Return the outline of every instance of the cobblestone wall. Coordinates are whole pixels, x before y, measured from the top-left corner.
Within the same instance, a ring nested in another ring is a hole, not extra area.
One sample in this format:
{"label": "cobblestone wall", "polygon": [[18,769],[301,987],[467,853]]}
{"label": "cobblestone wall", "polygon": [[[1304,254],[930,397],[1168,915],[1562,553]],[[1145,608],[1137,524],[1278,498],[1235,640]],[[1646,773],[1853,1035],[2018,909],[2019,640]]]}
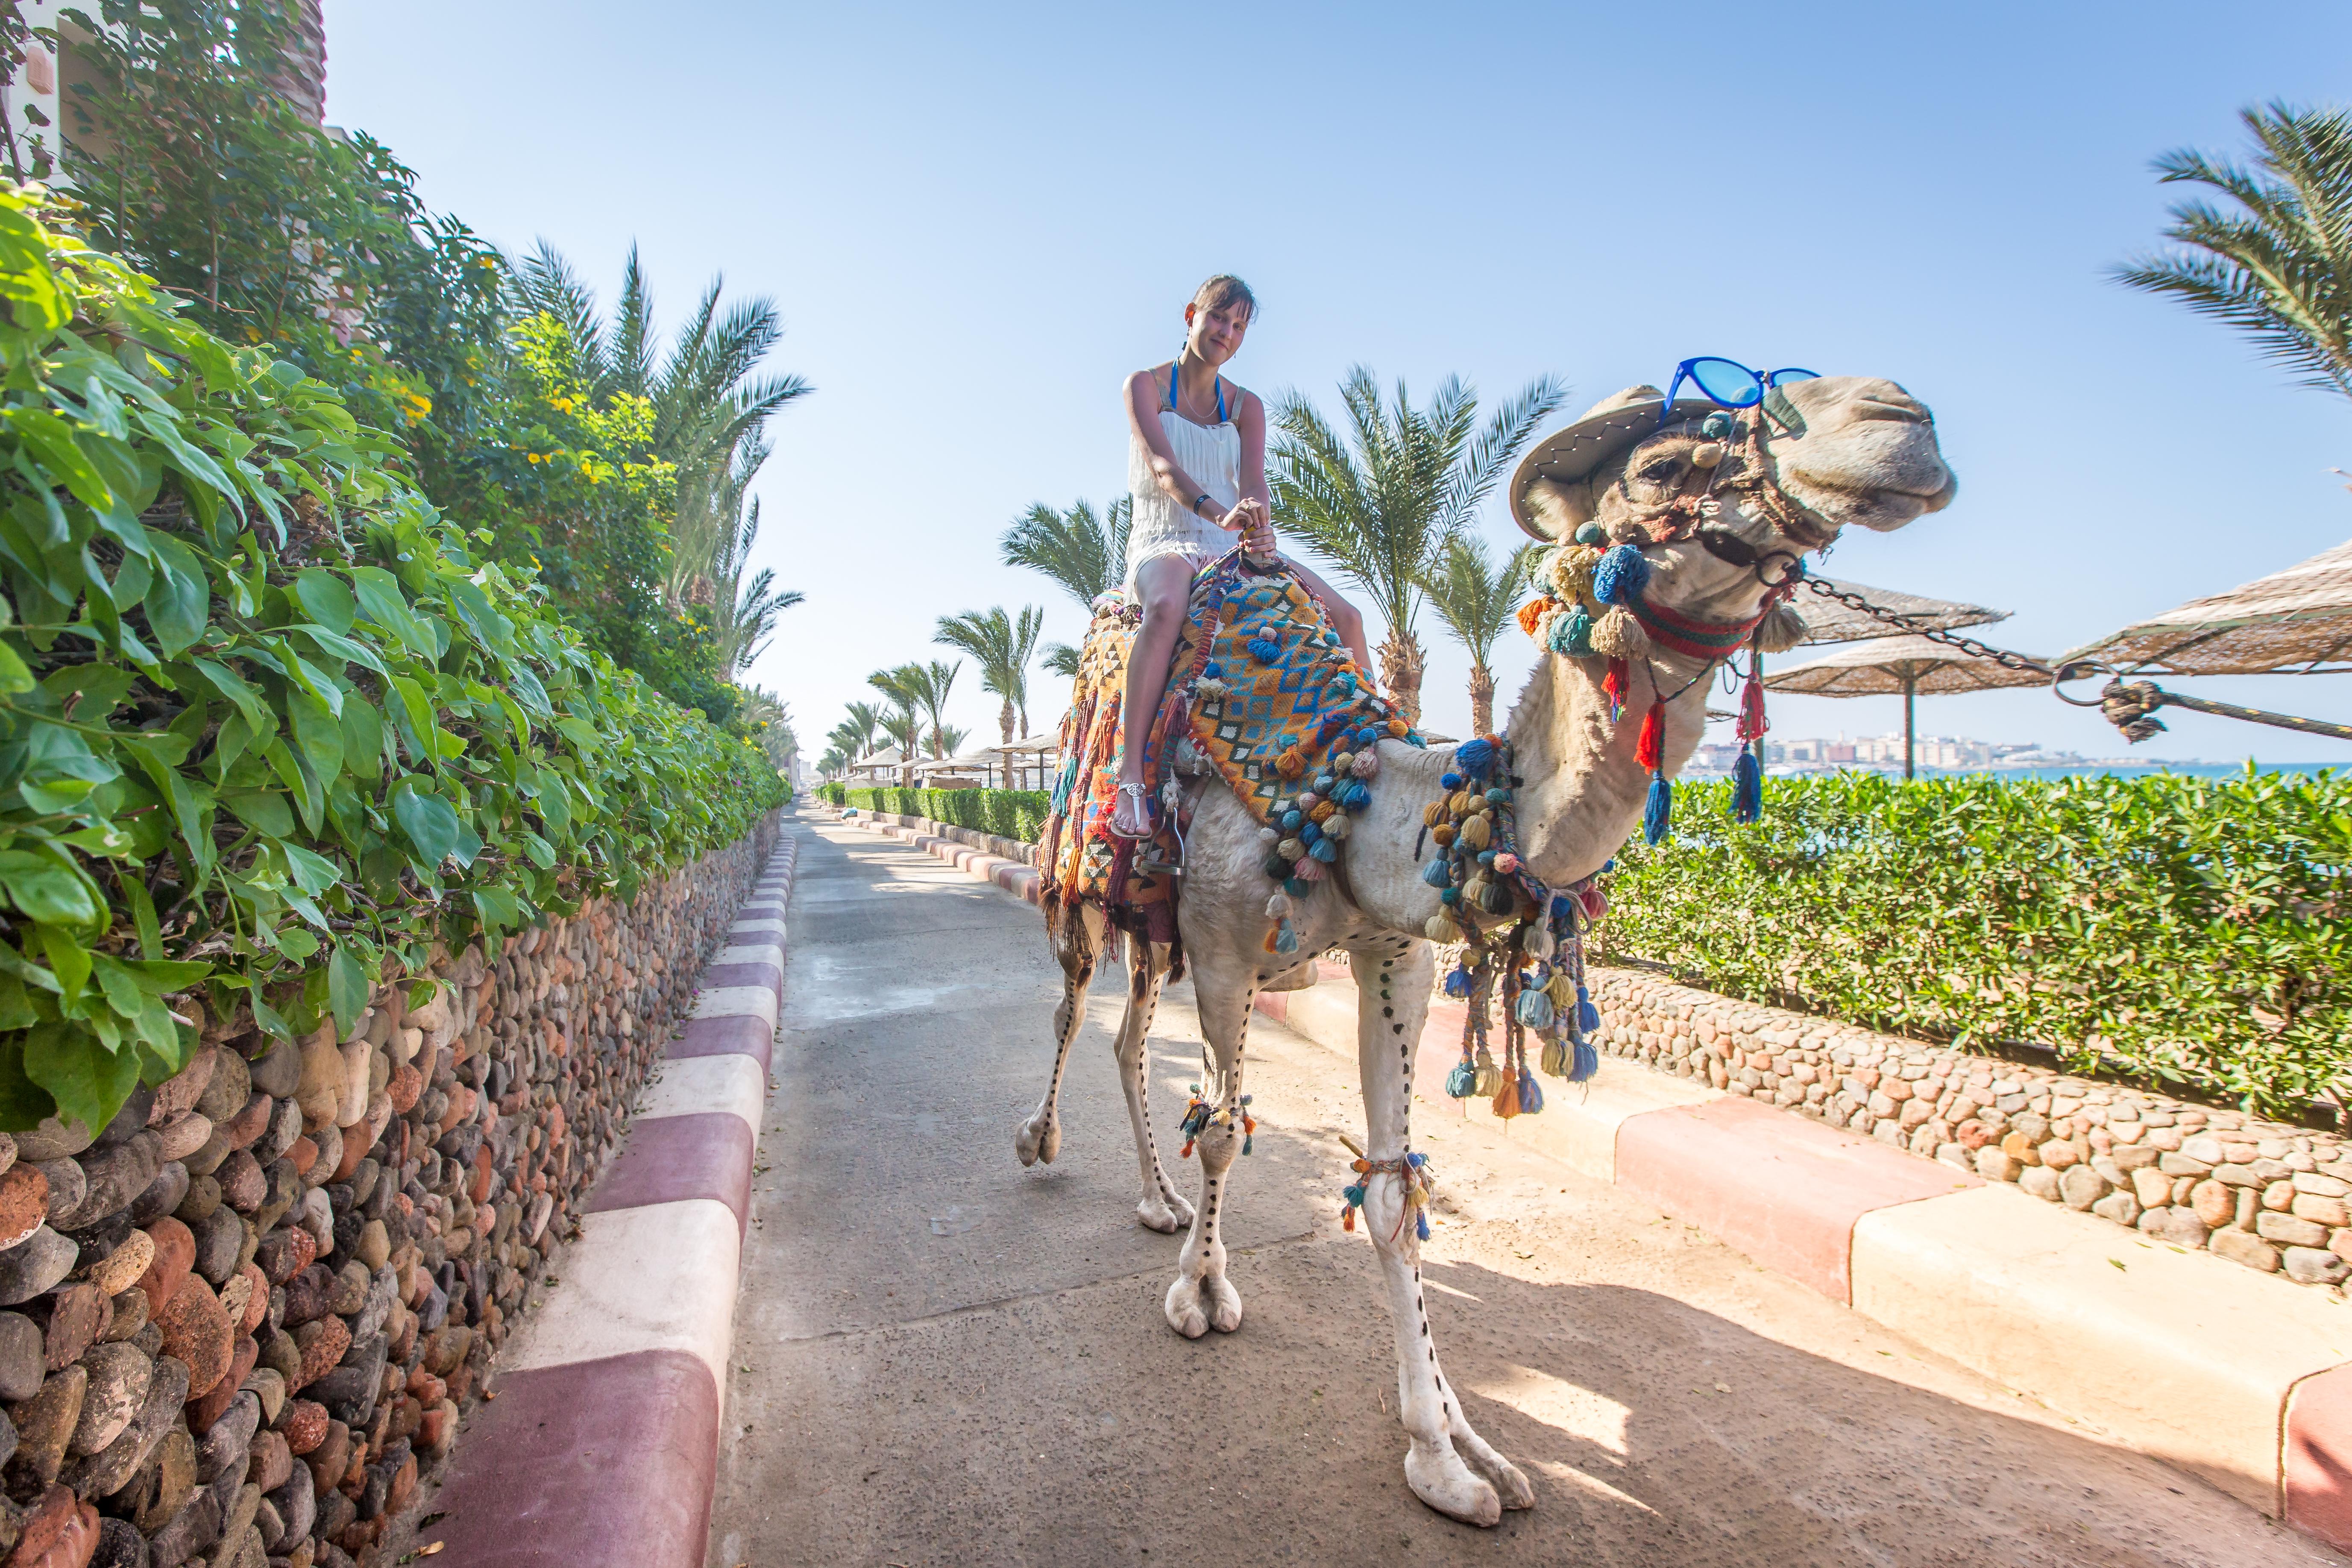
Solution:
{"label": "cobblestone wall", "polygon": [[484,952],[478,945],[434,964],[429,1000],[415,976],[383,987],[347,1040],[329,1022],[307,1040],[273,1043],[239,1017],[206,1020],[202,1047],[184,1073],[152,1090],[141,1089],[100,1133],[52,1124],[0,1140],[0,1547],[6,1564],[118,1568],[335,1568],[385,1561],[382,1535],[449,1450],[511,1319],[619,1139],[634,1095],[776,837],[774,814],[740,842],[642,890],[629,906],[601,900]]}
{"label": "cobblestone wall", "polygon": [[1594,968],[1591,990],[1602,1017],[1601,1049],[1867,1135],[2185,1247],[2200,1247],[2260,1270],[2339,1290],[2352,1269],[2352,1146],[2340,1137],[2038,1068],[1933,1046],[1671,984],[1645,972]]}

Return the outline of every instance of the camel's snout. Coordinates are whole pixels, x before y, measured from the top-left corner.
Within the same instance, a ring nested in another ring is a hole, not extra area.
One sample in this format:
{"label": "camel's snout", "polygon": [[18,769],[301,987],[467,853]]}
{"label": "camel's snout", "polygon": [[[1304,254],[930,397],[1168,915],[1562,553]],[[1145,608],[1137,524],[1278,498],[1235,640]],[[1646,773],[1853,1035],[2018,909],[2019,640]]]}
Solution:
{"label": "camel's snout", "polygon": [[1786,386],[1783,393],[1801,416],[1803,428],[1775,439],[1782,475],[1792,494],[1836,524],[1884,531],[1948,505],[1958,486],[1938,448],[1932,411],[1898,384],[1881,377],[1827,376]]}

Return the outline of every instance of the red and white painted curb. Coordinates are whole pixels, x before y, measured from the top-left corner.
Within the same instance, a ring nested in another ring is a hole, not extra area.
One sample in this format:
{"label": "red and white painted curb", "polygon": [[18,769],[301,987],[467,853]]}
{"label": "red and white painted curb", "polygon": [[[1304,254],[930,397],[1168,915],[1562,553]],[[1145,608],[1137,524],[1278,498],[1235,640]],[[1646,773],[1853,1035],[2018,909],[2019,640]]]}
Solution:
{"label": "red and white painted curb", "polygon": [[[1544,1112],[1511,1121],[1511,1137],[1705,1230],[1753,1259],[2060,1411],[2105,1428],[2115,1440],[2173,1463],[2307,1534],[2352,1552],[2352,1307],[2202,1252],[2187,1252],[1872,1140],[1615,1058],[1591,1086],[1550,1086]],[[1345,966],[1323,963],[1315,987],[1257,995],[1255,1008],[1352,1063],[1357,1054],[1357,992]],[[954,862],[1036,902],[1036,873],[940,837],[862,818],[845,818]],[[1459,1055],[1464,1005],[1435,997],[1417,1051],[1416,1078],[1439,1082]],[[1470,1116],[1493,1121],[1482,1101]]]}
{"label": "red and white painted curb", "polygon": [[561,1279],[499,1361],[496,1402],[478,1407],[434,1507],[447,1517],[422,1538],[442,1540],[466,1567],[698,1568],[705,1560],[743,1239],[780,1001],[795,842],[787,830],[703,976],[694,1013],[650,1077],[623,1144],[587,1205],[579,1236],[560,1258]]}

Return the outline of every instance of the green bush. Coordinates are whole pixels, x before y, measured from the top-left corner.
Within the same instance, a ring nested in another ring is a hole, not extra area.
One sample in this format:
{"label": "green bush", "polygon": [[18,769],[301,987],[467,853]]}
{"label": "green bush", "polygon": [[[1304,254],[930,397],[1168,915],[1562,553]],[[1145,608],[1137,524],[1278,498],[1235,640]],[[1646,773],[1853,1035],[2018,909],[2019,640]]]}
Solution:
{"label": "green bush", "polygon": [[834,805],[898,815],[917,816],[1032,845],[1039,839],[1051,799],[1048,792],[986,789],[951,790],[848,786],[837,783],[822,785],[817,794]]}
{"label": "green bush", "polygon": [[2016,1040],[2053,1046],[2081,1069],[2099,1063],[2223,1093],[2274,1115],[2341,1092],[2352,1045],[2352,775],[2255,773],[2221,781],[2174,775],[2011,783],[1970,776],[1906,784],[1858,773],[1769,784],[1765,820],[1750,827],[1731,821],[1726,784],[1678,787],[1674,837],[1654,848],[1630,843],[1609,879],[1603,952],[1659,963],[1713,990],[1958,1043]]}
{"label": "green bush", "polygon": [[424,968],[432,944],[499,934],[607,890],[627,898],[640,879],[737,838],[783,791],[767,760],[585,648],[548,610],[530,578],[487,563],[407,484],[394,440],[356,422],[336,393],[262,349],[233,347],[176,315],[176,302],[113,258],[44,225],[38,190],[0,185],[0,1128],[23,1128],[55,1111],[102,1126],[138,1080],[159,1081],[184,1064],[198,1002],[282,1037],[357,1016],[373,983]]}

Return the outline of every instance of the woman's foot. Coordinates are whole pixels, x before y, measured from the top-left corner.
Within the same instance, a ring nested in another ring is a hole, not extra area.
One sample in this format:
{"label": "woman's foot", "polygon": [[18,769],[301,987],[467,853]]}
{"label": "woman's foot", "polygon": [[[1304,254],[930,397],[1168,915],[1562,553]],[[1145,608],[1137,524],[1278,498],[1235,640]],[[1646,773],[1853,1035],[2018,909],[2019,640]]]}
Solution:
{"label": "woman's foot", "polygon": [[1118,788],[1109,830],[1115,836],[1130,839],[1150,838],[1155,830],[1156,812],[1149,794],[1140,782],[1122,781]]}

